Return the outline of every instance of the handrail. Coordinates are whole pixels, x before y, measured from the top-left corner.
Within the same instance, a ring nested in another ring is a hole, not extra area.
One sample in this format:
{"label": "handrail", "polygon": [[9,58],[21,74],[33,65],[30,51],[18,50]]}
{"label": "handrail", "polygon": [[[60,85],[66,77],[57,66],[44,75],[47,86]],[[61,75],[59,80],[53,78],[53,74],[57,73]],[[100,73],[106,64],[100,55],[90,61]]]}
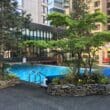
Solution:
{"label": "handrail", "polygon": [[35,83],[38,76],[40,77],[40,81],[39,81],[41,84],[41,76],[47,77],[45,76],[47,75],[42,74],[44,73],[32,71],[29,75],[29,79],[28,77],[30,83],[31,81],[31,77],[33,74],[34,72],[34,81]]}

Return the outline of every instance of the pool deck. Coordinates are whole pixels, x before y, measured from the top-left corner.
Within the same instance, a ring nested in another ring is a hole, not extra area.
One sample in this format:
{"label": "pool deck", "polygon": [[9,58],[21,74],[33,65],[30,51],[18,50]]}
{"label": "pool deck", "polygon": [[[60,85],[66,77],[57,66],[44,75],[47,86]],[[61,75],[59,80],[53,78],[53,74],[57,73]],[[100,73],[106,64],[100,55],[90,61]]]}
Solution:
{"label": "pool deck", "polygon": [[61,97],[51,96],[47,95],[46,90],[43,88],[42,88],[35,86],[30,85],[22,83],[23,84],[18,85],[14,87],[12,87],[5,89],[0,90],[0,110],[109,110],[110,108],[110,96],[95,96],[77,97]]}

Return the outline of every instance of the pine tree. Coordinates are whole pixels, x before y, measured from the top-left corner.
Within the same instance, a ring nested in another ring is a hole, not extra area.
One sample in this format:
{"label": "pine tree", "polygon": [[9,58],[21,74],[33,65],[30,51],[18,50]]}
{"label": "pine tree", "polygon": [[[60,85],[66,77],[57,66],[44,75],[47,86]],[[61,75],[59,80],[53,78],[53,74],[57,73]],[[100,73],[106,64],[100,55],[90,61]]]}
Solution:
{"label": "pine tree", "polygon": [[18,38],[15,38],[19,36],[17,35],[20,34],[21,30],[28,24],[30,23],[30,15],[26,15],[21,9],[19,12],[18,8],[18,4],[16,0],[0,0],[0,51],[3,52],[3,51],[11,46],[12,47],[14,46],[15,48],[16,43]]}

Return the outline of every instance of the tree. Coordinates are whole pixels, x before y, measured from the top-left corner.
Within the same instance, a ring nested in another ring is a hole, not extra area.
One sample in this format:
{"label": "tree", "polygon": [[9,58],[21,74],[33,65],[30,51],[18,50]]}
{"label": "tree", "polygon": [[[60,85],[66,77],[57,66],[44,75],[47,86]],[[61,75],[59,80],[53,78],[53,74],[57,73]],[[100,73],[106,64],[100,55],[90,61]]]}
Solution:
{"label": "tree", "polygon": [[[56,14],[54,13],[49,15],[49,20],[51,21],[52,25],[55,25],[57,21],[57,27],[58,25],[57,19],[58,20],[59,18],[59,26],[63,26],[65,25],[69,28],[66,28],[67,34],[68,32],[67,36],[68,42],[67,46],[70,53],[74,56],[75,56],[76,65],[77,69],[77,73],[80,73],[80,70],[82,63],[87,66],[89,65],[90,72],[91,74],[91,70],[93,63],[93,59],[95,58],[91,57],[95,55],[95,48],[99,49],[99,46],[104,44],[104,42],[109,42],[110,40],[109,38],[110,34],[109,32],[105,34],[106,33],[101,33],[95,34],[97,33],[92,33],[92,29],[93,31],[96,27],[96,23],[100,23],[105,24],[107,21],[107,16],[104,14],[100,12],[96,12],[91,14],[87,12],[87,6],[84,2],[80,2],[80,0],[73,0],[73,10],[71,14],[71,16],[63,15],[61,16],[64,17],[60,19],[60,18],[59,15],[55,15],[57,16],[55,17],[52,16]],[[82,54],[84,53],[88,54],[87,61],[86,63],[84,62]],[[74,58],[72,61],[72,64],[74,64]],[[61,20],[66,20],[62,22]],[[92,50],[94,52],[91,54]],[[105,37],[102,37],[103,36]]]}
{"label": "tree", "polygon": [[[1,47],[0,51],[2,52],[10,46],[10,48],[13,48],[17,46],[18,45],[14,45],[18,43],[19,35],[21,35],[21,32],[23,28],[27,26],[28,23],[29,25],[30,21],[30,15],[28,15],[20,10],[18,8],[17,1],[15,0],[0,0],[0,49]],[[14,43],[11,42],[14,41]],[[8,44],[10,45],[7,45]]]}
{"label": "tree", "polygon": [[72,8],[71,17],[74,19],[80,19],[86,15],[88,7],[86,3],[82,0],[72,0]]}

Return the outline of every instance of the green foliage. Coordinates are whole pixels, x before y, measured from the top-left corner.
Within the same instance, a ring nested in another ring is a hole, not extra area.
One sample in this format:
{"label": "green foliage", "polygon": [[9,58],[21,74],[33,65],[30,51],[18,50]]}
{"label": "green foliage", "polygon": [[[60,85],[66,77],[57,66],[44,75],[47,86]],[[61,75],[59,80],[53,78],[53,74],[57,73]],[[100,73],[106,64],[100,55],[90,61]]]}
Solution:
{"label": "green foliage", "polygon": [[[87,12],[87,5],[79,0],[73,0],[73,11],[71,14],[71,16],[69,16],[62,14],[56,13],[50,14],[48,18],[55,27],[62,26],[67,26],[66,30],[67,34],[66,40],[65,41],[61,40],[59,40],[53,43],[52,46],[59,48],[74,55],[75,57],[76,63],[75,63],[78,70],[79,70],[83,63],[84,67],[88,67],[90,68],[90,72],[95,60],[95,55],[97,51],[98,51],[100,46],[102,46],[106,43],[110,41],[110,32],[106,32],[92,33],[92,29],[93,31],[96,27],[96,23],[102,23],[103,25],[106,24],[107,20],[107,16],[104,14],[100,12],[96,12],[91,14]],[[84,60],[82,56],[82,54],[87,54],[87,58],[86,58],[84,62]],[[73,58],[71,62],[71,63],[74,63]],[[75,64],[71,64],[73,65]]]}
{"label": "green foliage", "polygon": [[61,79],[57,78],[53,79],[52,84],[73,84],[77,85],[90,84],[108,84],[109,83],[109,79],[101,74],[99,73],[85,74],[75,74],[71,73],[67,75],[66,74],[65,78]]}
{"label": "green foliage", "polygon": [[12,74],[5,74],[3,78],[3,80],[9,80],[14,79],[18,79],[16,75]]}
{"label": "green foliage", "polygon": [[68,84],[73,84],[74,82],[75,74],[71,73],[67,75],[66,75],[62,82]]}
{"label": "green foliage", "polygon": [[85,15],[87,12],[88,6],[87,5],[84,1],[80,0],[72,0],[72,9],[73,11],[71,13],[72,18],[75,19],[80,19],[85,16]]}
{"label": "green foliage", "polygon": [[46,41],[42,40],[28,40],[21,43],[23,44],[19,44],[22,46],[20,47],[29,47],[34,46],[40,48],[48,48],[49,46],[49,45]]}
{"label": "green foliage", "polygon": [[109,80],[107,77],[103,77],[100,81],[101,84],[109,84],[110,81]]}
{"label": "green foliage", "polygon": [[0,73],[0,80],[9,80],[14,79],[18,79],[18,77],[17,76],[13,74],[9,74],[3,73],[5,75],[1,75]]}
{"label": "green foliage", "polygon": [[42,40],[30,40],[24,41],[18,45],[22,48],[23,47],[29,47],[34,46],[40,48],[45,48],[43,49],[48,48],[54,49],[53,48],[55,49],[56,48],[66,49],[68,45],[67,42],[69,42],[65,39],[62,39],[58,40],[57,41],[55,40],[48,41]]}
{"label": "green foliage", "polygon": [[58,78],[54,78],[52,81],[52,85],[53,84],[57,85],[62,83],[59,82],[62,81]]}
{"label": "green foliage", "polygon": [[21,31],[23,28],[28,26],[30,22],[30,15],[27,15],[24,11],[21,15],[21,12],[18,11],[18,5],[16,0],[0,0],[0,40],[1,38],[0,43],[0,51],[3,51],[7,49],[16,49],[17,43],[20,41],[18,40],[20,35],[21,35]]}
{"label": "green foliage", "polygon": [[[58,27],[58,26],[68,26],[68,24],[69,22],[73,22],[69,19],[69,16],[67,16],[65,14],[61,14],[61,13],[52,13],[52,14],[49,14],[47,18],[48,20],[50,20],[50,24],[53,25],[53,26]],[[70,21],[68,22],[68,21]]]}

